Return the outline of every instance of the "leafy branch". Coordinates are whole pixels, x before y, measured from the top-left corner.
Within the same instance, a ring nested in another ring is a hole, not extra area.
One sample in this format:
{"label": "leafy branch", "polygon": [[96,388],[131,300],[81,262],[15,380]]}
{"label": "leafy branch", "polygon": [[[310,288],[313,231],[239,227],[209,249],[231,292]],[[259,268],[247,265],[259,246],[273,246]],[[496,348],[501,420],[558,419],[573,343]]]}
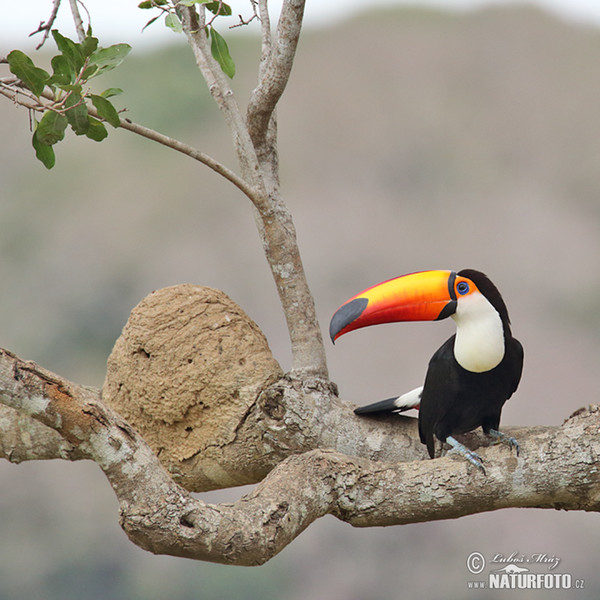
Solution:
{"label": "leafy branch", "polygon": [[[160,13],[148,21],[143,29],[154,23],[164,14],[165,18],[164,25],[176,33],[183,33],[183,26],[181,8],[192,8],[196,5],[203,5],[213,16],[204,23],[201,28],[205,30],[211,41],[211,54],[221,67],[223,71],[228,77],[233,78],[235,74],[235,65],[226,42],[222,35],[217,32],[212,23],[220,16],[232,16],[232,8],[222,0],[176,0],[171,4],[166,0],[144,0],[137,6],[142,9],[158,9]],[[240,14],[240,22],[236,26],[249,23],[256,15],[255,5],[253,3],[254,16],[245,22]]]}
{"label": "leafy branch", "polygon": [[[109,88],[98,94],[93,94],[86,86],[91,79],[118,67],[132,48],[127,44],[116,44],[106,48],[99,47],[97,38],[93,37],[90,25],[85,33],[76,0],[69,0],[80,42],[76,42],[64,36],[56,29],[52,29],[61,0],[53,0],[53,9],[48,22],[41,22],[34,34],[44,32],[42,41],[37,48],[42,47],[50,32],[60,53],[51,59],[52,74],[34,64],[33,60],[19,49],[11,51],[5,60],[16,79],[0,78],[0,93],[27,107],[33,116],[33,130],[32,143],[37,158],[49,169],[55,165],[56,159],[54,146],[64,139],[66,130],[69,125],[75,134],[100,142],[109,135],[104,123],[108,123],[116,128],[121,125],[118,111],[109,99],[123,92],[118,88]],[[176,0],[171,3],[167,0],[145,0],[138,5],[143,9],[159,9],[162,13],[149,21],[144,29],[164,14],[166,26],[177,32],[183,32],[181,11],[186,8],[195,10],[194,5],[199,4],[214,16],[201,25],[210,40],[211,54],[226,75],[232,79],[235,74],[235,66],[226,41],[212,25],[217,16],[232,16],[231,7],[222,0]],[[246,24],[256,17],[256,5],[252,3],[254,14],[247,22],[240,16],[240,24]],[[228,170],[223,167],[214,169],[222,174]],[[35,117],[35,113],[42,113],[40,120]],[[234,182],[239,188],[246,187]]]}
{"label": "leafy branch", "polygon": [[[8,64],[14,77],[0,78],[0,94],[29,110],[32,115],[41,114],[41,119],[32,119],[35,128],[32,141],[37,158],[49,169],[55,165],[55,156],[53,146],[64,138],[66,128],[70,125],[76,135],[83,135],[95,141],[103,141],[108,135],[104,122],[127,130],[177,151],[205,165],[235,185],[256,205],[260,200],[260,194],[242,178],[224,165],[197,149],[175,139],[121,117],[109,99],[123,92],[120,88],[108,88],[99,94],[93,94],[84,87],[89,80],[119,66],[131,48],[126,44],[118,44],[105,48],[100,48],[89,27],[81,43],[76,43],[52,29],[52,34],[60,53],[51,60],[53,75],[36,66],[31,58],[19,50],[15,50],[0,62]],[[59,4],[55,1],[52,14],[47,24],[43,22],[31,35],[43,32],[49,35]]]}
{"label": "leafy branch", "polygon": [[[59,52],[51,60],[52,74],[34,64],[33,60],[21,50],[10,51],[6,59],[11,72],[18,80],[0,80],[0,92],[7,96],[10,91],[16,101],[18,93],[24,93],[29,101],[28,108],[43,115],[38,121],[34,116],[34,129],[32,142],[37,158],[49,169],[55,165],[56,158],[53,146],[64,138],[68,125],[76,135],[83,135],[95,141],[101,141],[109,135],[104,122],[116,128],[120,126],[119,114],[109,98],[122,93],[120,88],[109,88],[98,94],[94,94],[86,87],[89,81],[119,66],[132,48],[127,44],[116,44],[106,48],[99,47],[98,39],[93,36],[90,26],[83,41],[78,43],[64,36],[57,29],[51,32]],[[96,116],[91,115],[88,100],[95,109]]]}

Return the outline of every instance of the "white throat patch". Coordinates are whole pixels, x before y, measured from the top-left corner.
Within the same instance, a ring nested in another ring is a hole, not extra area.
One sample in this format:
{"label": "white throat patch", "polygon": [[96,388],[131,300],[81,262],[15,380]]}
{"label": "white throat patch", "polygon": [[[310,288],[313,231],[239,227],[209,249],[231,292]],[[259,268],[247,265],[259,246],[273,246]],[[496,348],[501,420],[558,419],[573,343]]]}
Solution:
{"label": "white throat patch", "polygon": [[456,312],[452,317],[456,321],[457,329],[454,347],[454,353],[456,360],[466,370],[479,373],[491,370],[501,362],[505,352],[504,335],[502,321],[497,311],[481,293],[475,292],[459,299]]}

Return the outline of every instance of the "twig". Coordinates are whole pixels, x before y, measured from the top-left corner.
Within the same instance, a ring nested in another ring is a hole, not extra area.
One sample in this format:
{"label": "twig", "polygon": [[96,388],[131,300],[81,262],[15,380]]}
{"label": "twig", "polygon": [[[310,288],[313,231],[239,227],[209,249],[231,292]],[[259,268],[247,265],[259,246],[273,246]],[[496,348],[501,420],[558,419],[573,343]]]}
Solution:
{"label": "twig", "polygon": [[39,50],[44,44],[48,38],[52,27],[56,19],[61,0],[53,0],[53,5],[51,13],[49,18],[47,22],[40,22],[37,30],[28,35],[31,37],[34,35],[43,31],[44,33],[42,40],[36,47],[36,50]]}
{"label": "twig", "polygon": [[[28,91],[14,86],[5,85],[4,82],[0,82],[0,94],[10,99],[16,104],[31,110],[42,112],[46,110],[35,97],[34,97],[26,92]],[[22,98],[18,95],[24,96]]]}
{"label": "twig", "polygon": [[260,20],[257,10],[258,0],[250,0],[253,11],[253,15],[249,18],[245,19],[242,14],[238,14],[239,22],[230,26],[230,30],[231,29],[248,25],[255,20]]}
{"label": "twig", "polygon": [[[128,119],[121,119],[121,127],[125,129],[152,140],[184,154],[200,162],[228,180],[244,193],[254,204],[260,203],[262,200],[255,189],[231,170],[212,158],[208,155],[186,144],[138,124],[133,123]],[[90,107],[90,114],[94,114],[95,111]]]}

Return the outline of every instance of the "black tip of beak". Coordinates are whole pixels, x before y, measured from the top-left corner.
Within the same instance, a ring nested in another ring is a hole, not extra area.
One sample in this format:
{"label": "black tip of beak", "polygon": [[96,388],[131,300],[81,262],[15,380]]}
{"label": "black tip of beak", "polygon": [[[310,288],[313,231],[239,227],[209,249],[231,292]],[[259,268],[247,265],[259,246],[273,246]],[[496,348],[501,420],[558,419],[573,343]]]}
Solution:
{"label": "black tip of beak", "polygon": [[368,298],[356,298],[340,307],[333,316],[330,323],[329,332],[332,342],[335,343],[336,336],[346,327],[360,316],[368,305]]}

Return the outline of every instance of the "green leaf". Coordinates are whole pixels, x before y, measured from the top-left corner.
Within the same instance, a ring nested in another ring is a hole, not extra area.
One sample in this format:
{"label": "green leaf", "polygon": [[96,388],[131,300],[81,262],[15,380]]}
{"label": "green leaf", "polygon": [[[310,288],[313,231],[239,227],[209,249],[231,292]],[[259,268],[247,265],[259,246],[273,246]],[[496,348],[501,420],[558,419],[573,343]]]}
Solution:
{"label": "green leaf", "polygon": [[93,54],[97,50],[98,44],[98,39],[91,36],[87,36],[80,45],[84,58],[87,58]]}
{"label": "green leaf", "polygon": [[58,49],[69,62],[77,74],[83,66],[85,59],[81,49],[81,46],[70,39],[65,37],[57,30],[52,30],[52,34]]}
{"label": "green leaf", "polygon": [[100,93],[100,95],[105,98],[108,98],[119,95],[123,93],[123,90],[120,88],[109,88]]}
{"label": "green leaf", "polygon": [[47,169],[51,169],[55,164],[55,155],[54,151],[52,147],[41,143],[37,135],[37,129],[33,135],[32,140],[32,144],[35,150],[36,157],[42,162]]}
{"label": "green leaf", "polygon": [[98,70],[98,66],[94,64],[93,64],[84,69],[83,74],[82,72],[81,78],[85,81],[95,76]]}
{"label": "green leaf", "polygon": [[98,70],[93,76],[97,76],[105,72],[113,69],[120,65],[132,48],[129,44],[122,43],[110,46],[106,48],[100,48],[91,55],[89,64],[98,66]]}
{"label": "green leaf", "polygon": [[138,4],[138,8],[145,9],[149,9],[158,6],[163,6],[167,4],[168,4],[168,0],[145,0]]}
{"label": "green leaf", "polygon": [[172,30],[177,33],[181,33],[183,31],[182,24],[178,16],[170,12],[165,19],[165,25]]}
{"label": "green leaf", "polygon": [[89,115],[89,127],[85,135],[90,139],[99,142],[103,140],[108,136],[108,132],[106,128],[102,122]]}
{"label": "green leaf", "polygon": [[48,110],[44,114],[41,119],[36,130],[37,138],[41,144],[51,146],[64,138],[65,132],[68,122],[65,116],[56,112]]}
{"label": "green leaf", "polygon": [[214,28],[210,27],[211,45],[211,53],[213,57],[219,64],[224,73],[231,78],[233,78],[235,74],[235,65],[230,55],[226,41]]}
{"label": "green leaf", "polygon": [[11,72],[22,81],[25,86],[33,92],[36,96],[40,96],[45,86],[50,78],[50,75],[43,69],[36,67],[31,59],[25,54],[18,50],[14,50],[8,54],[7,59],[9,66]]}
{"label": "green leaf", "polygon": [[76,75],[69,61],[62,54],[52,57],[51,63],[53,70],[53,74],[48,83],[50,85],[68,85],[74,81]]}
{"label": "green leaf", "polygon": [[89,128],[88,109],[80,94],[73,92],[67,98],[64,105],[69,108],[65,113],[65,115],[74,132],[78,135],[86,134]]}
{"label": "green leaf", "polygon": [[96,95],[90,95],[90,98],[100,117],[116,128],[120,126],[120,119],[117,111],[109,100],[102,96]]}
{"label": "green leaf", "polygon": [[74,92],[80,94],[82,93],[82,88],[81,84],[67,84],[65,85],[57,84],[57,88],[58,87],[62,90],[68,92]]}
{"label": "green leaf", "polygon": [[209,2],[205,2],[205,7],[211,12],[216,15],[231,16],[232,14],[232,9],[228,4],[224,3],[221,4],[217,1],[213,1]]}

